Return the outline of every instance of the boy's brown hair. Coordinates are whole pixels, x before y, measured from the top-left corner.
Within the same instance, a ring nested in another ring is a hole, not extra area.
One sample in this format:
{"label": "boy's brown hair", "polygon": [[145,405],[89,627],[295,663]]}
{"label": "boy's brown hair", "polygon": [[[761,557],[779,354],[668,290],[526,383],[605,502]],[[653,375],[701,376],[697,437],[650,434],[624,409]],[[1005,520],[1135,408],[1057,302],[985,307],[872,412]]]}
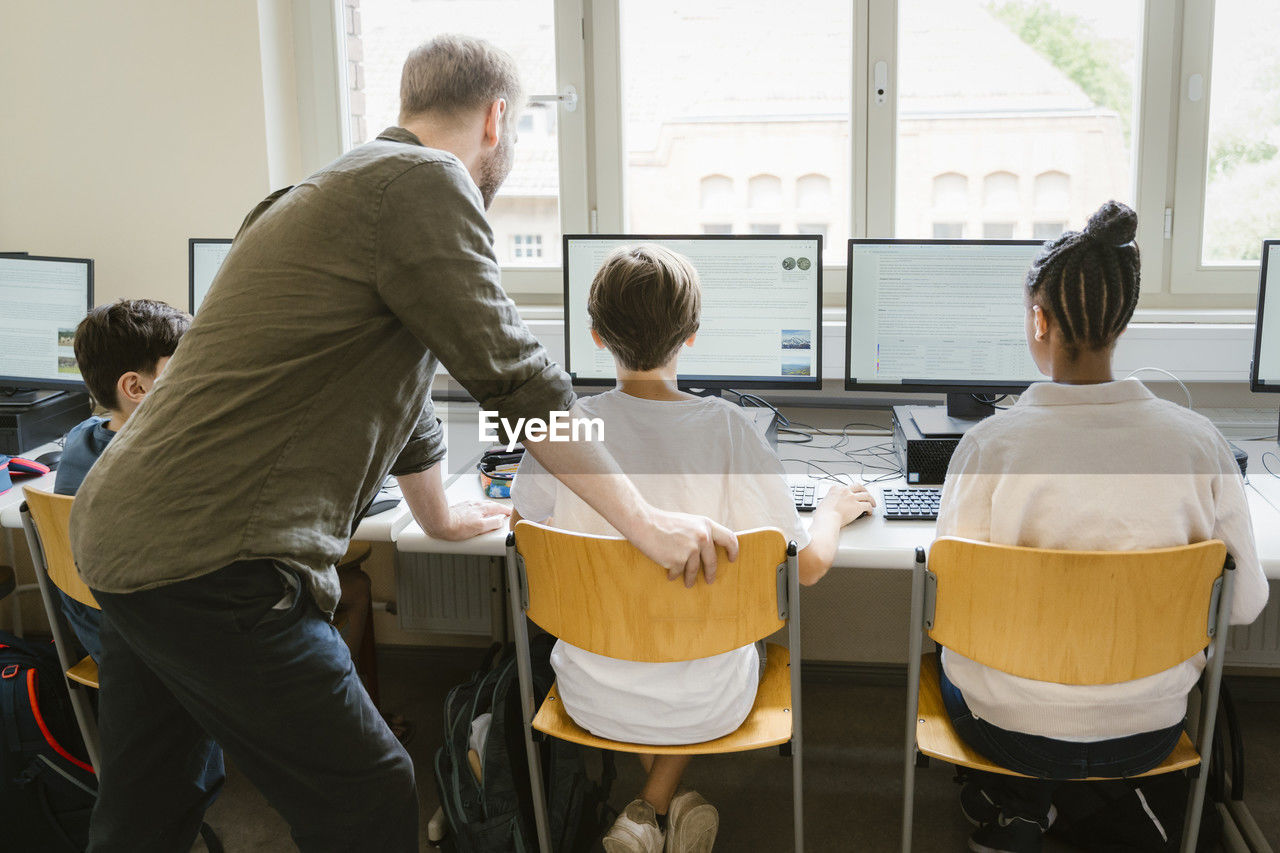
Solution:
{"label": "boy's brown hair", "polygon": [[591,284],[587,306],[592,325],[610,351],[626,369],[637,371],[653,370],[669,362],[684,342],[698,331],[700,323],[700,291],[697,272],[685,257],[653,243],[618,248],[606,258]]}
{"label": "boy's brown hair", "polygon": [[78,325],[74,340],[74,351],[79,369],[91,395],[98,404],[109,409],[119,409],[116,388],[119,378],[127,372],[154,373],[157,363],[161,358],[173,355],[180,339],[191,323],[191,316],[160,301],[146,299],[122,300],[92,309]]}

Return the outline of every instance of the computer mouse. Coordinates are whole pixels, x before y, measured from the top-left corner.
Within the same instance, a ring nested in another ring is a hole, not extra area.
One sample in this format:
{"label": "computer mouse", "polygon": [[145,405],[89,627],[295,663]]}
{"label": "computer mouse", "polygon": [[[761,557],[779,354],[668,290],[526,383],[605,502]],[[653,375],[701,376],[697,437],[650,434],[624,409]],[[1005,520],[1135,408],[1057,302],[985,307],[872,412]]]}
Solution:
{"label": "computer mouse", "polygon": [[62,451],[56,450],[41,455],[34,460],[44,465],[51,471],[56,471],[60,462],[62,455]]}

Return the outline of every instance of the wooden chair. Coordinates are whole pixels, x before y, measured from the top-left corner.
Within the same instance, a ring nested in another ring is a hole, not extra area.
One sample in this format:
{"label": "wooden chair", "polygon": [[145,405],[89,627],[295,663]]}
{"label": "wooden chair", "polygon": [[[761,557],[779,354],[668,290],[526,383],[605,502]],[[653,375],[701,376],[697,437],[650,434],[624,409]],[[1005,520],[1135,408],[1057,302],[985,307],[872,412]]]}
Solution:
{"label": "wooden chair", "polygon": [[60,598],[53,591],[54,586],[73,599],[95,609],[99,607],[91,591],[79,576],[72,554],[69,537],[69,518],[74,498],[24,487],[25,501],[19,509],[45,611],[52,631],[60,665],[66,674],[72,707],[92,764],[95,768],[99,765],[100,747],[95,717],[84,688],[99,688],[97,663],[88,655],[73,663],[70,650],[79,648],[62,611]]}
{"label": "wooden chair", "polygon": [[[799,674],[800,651],[797,549],[773,528],[738,533],[740,556],[731,564],[721,549],[716,582],[688,589],[680,582],[668,581],[666,572],[624,539],[576,534],[521,520],[507,540],[507,573],[515,626],[523,718],[539,844],[542,853],[551,853],[539,755],[532,730],[578,744],[626,752],[660,754],[716,754],[791,744],[795,849],[803,851],[802,725]],[[709,657],[753,643],[787,626],[789,649],[770,644],[764,673],[749,717],[737,731],[705,743],[664,747],[612,741],[591,735],[567,716],[554,685],[539,710],[535,708],[526,617],[549,633],[577,647],[608,657],[645,662],[670,662]]]}
{"label": "wooden chair", "polygon": [[[979,663],[1023,678],[1074,685],[1119,683],[1159,673],[1208,649],[1208,663],[1204,674],[1197,750],[1185,732],[1171,756],[1144,776],[1194,768],[1211,750],[1234,577],[1234,563],[1220,540],[1179,547],[1127,552],[1065,551],[1006,546],[946,537],[934,541],[926,565],[924,549],[918,547],[913,581],[906,736],[902,851],[911,850],[916,753],[988,772],[1018,775],[987,760],[956,735],[942,701],[937,672],[932,660],[922,661],[922,632],[938,644]],[[1181,850],[1195,851],[1208,773],[1197,773],[1189,798]]]}

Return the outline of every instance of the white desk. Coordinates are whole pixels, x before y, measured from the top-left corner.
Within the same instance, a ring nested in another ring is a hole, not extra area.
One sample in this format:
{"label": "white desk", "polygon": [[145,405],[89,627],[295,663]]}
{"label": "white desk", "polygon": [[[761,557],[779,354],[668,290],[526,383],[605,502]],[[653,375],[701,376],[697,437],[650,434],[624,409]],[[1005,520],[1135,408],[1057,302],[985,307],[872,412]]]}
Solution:
{"label": "white desk", "polygon": [[[934,537],[934,523],[925,521],[888,521],[878,512],[844,527],[833,568],[911,569],[917,546],[928,547]],[[1262,468],[1261,453],[1277,449],[1274,441],[1259,442],[1239,442],[1250,454],[1250,487],[1246,489],[1262,566],[1269,579],[1280,579],[1280,480],[1273,477]],[[410,523],[400,531],[395,540],[397,549],[408,552],[487,556],[502,556],[505,552],[505,530],[495,531],[466,541],[452,542],[431,538],[415,523]],[[450,502],[483,498],[476,472],[468,469],[457,474],[446,490]],[[820,446],[795,444],[784,447],[781,454],[784,458],[831,458],[834,454]],[[849,446],[864,447],[884,442],[885,436],[852,436]],[[875,493],[884,488],[899,488],[906,485],[902,478],[873,484],[869,488]],[[793,474],[803,473],[806,465],[789,461],[785,467]],[[846,464],[837,469],[850,472],[854,467]],[[825,444],[828,440],[818,437],[814,443]],[[834,471],[838,467],[831,462],[825,466]]]}

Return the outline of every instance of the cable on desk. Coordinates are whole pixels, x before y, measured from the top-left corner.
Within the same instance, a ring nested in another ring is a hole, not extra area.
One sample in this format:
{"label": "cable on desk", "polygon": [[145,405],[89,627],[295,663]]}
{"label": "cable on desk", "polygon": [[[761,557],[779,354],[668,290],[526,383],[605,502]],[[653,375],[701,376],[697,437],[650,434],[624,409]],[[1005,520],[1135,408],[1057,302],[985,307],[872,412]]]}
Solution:
{"label": "cable on desk", "polygon": [[1162,368],[1161,367],[1140,367],[1130,372],[1125,378],[1132,378],[1138,374],[1143,372],[1150,371],[1160,373],[1170,378],[1181,387],[1186,397],[1186,408],[1192,408],[1192,396],[1187,386],[1176,375],[1169,371]]}
{"label": "cable on desk", "polygon": [[1270,474],[1280,480],[1280,474],[1275,470],[1273,470],[1268,460],[1268,457],[1275,459],[1278,465],[1280,465],[1280,457],[1274,451],[1267,451],[1262,454],[1261,459],[1264,469]]}

